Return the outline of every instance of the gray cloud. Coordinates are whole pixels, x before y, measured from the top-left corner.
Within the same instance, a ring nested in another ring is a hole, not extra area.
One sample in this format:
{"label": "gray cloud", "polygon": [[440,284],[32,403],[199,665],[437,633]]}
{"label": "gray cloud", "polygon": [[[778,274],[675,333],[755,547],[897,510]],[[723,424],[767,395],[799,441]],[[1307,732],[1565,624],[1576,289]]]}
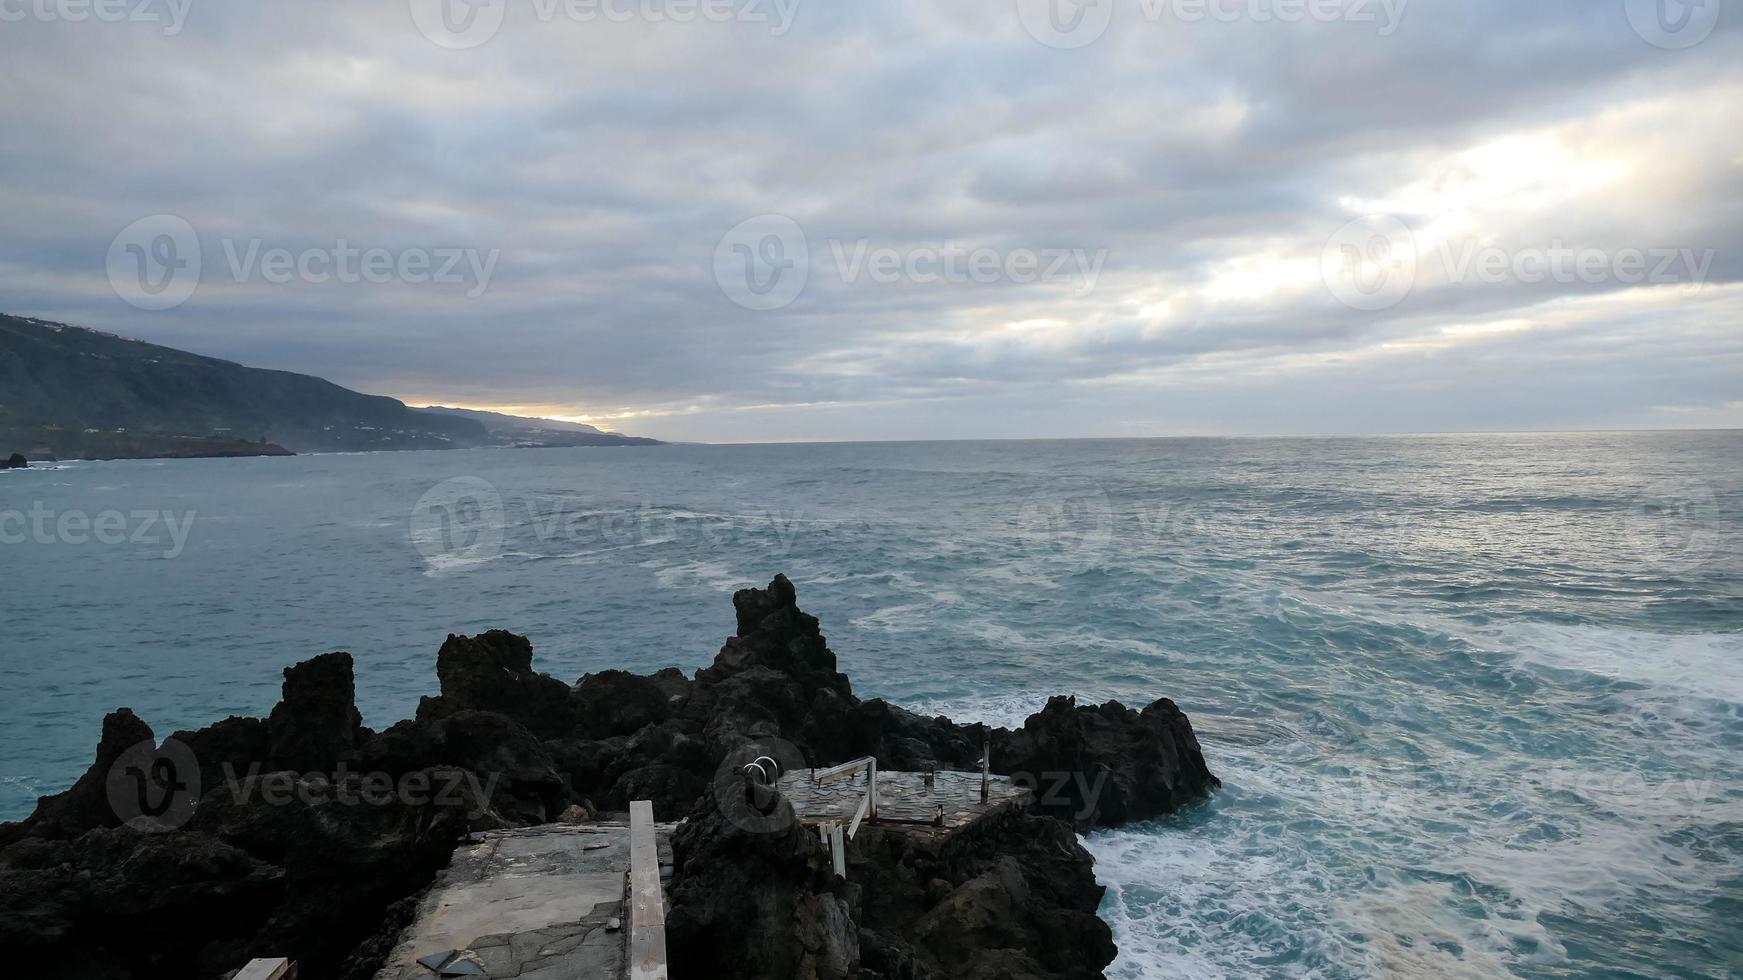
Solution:
{"label": "gray cloud", "polygon": [[[148,23],[23,19],[0,24],[0,270],[5,310],[76,322],[406,398],[548,411],[669,438],[719,439],[1070,435],[1743,424],[1741,202],[1743,198],[1743,26],[1732,9],[1703,43],[1675,52],[1642,41],[1618,4],[1412,1],[1389,36],[1370,23],[1146,20],[1144,0],[1120,0],[1106,35],[1079,50],[1052,50],[1025,33],[1014,3],[802,4],[785,35],[765,23],[541,22],[534,0],[509,0],[502,32],[473,50],[445,50],[419,34],[405,4],[256,6],[195,0],[178,35]],[[232,281],[224,246],[330,250],[338,242],[393,252],[453,247],[501,255],[481,296],[458,284]],[[1704,284],[1447,279],[1444,258],[1469,248],[1517,255],[1563,246],[1617,253],[1664,248],[1712,252]],[[192,300],[164,312],[137,311],[111,289],[104,259],[116,235],[140,216],[179,214],[198,228],[205,269]],[[1338,303],[1320,275],[1323,246],[1344,223],[1371,212],[1398,215],[1417,235],[1415,288],[1393,305],[1365,312]],[[715,245],[738,223],[761,213],[791,216],[807,236],[810,279],[792,304],[762,313],[734,304],[715,279]],[[1105,254],[1091,291],[1068,277],[927,280],[926,262],[884,278],[837,262],[857,247],[914,261],[942,252]],[[1278,9],[1266,0],[1227,0],[1223,9]]]}

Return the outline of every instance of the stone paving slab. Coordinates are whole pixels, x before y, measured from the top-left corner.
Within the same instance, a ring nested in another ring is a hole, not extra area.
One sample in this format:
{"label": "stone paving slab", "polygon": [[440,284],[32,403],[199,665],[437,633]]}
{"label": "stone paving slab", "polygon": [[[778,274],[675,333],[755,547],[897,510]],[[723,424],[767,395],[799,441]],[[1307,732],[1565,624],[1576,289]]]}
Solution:
{"label": "stone paving slab", "polygon": [[[628,931],[624,900],[631,855],[628,824],[599,823],[582,825],[551,825],[486,834],[479,843],[461,846],[419,906],[416,916],[376,980],[430,980],[439,975],[417,963],[418,959],[450,950],[468,951],[489,977],[528,980],[623,980],[625,973],[625,941]],[[662,865],[671,865],[668,827],[660,827],[658,837]]]}
{"label": "stone paving slab", "polygon": [[[933,821],[941,804],[944,809],[944,832],[954,831],[1007,806],[1026,806],[1031,796],[1029,789],[1015,785],[1009,777],[991,776],[988,802],[983,804],[980,797],[982,777],[979,773],[940,771],[934,774],[933,787],[925,787],[925,773],[881,770],[878,775],[878,810],[880,819],[901,821],[905,824],[927,824]],[[864,774],[818,786],[815,780],[816,769],[802,769],[784,775],[778,782],[779,793],[791,802],[802,824],[813,826],[828,822],[850,823],[866,793],[867,780]]]}

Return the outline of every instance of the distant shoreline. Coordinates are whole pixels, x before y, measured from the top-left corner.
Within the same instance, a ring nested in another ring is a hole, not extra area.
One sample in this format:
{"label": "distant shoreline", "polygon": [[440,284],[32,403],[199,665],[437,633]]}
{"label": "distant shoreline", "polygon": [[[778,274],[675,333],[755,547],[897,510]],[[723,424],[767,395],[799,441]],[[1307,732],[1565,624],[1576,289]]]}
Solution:
{"label": "distant shoreline", "polygon": [[1068,443],[1098,442],[1111,443],[1174,442],[1349,441],[1497,437],[1635,435],[1711,435],[1743,432],[1743,428],[1694,428],[1686,429],[1538,430],[1463,432],[1429,432],[1191,436],[1094,436],[1068,437],[780,441],[758,442],[735,442],[658,441],[651,443],[626,443],[566,445],[480,445],[474,446],[292,451],[276,445],[244,444],[248,450],[141,454],[26,455],[34,468],[38,463],[181,459],[242,458],[292,456],[331,457],[486,451],[584,449],[648,449],[667,447],[728,449],[766,447],[941,445]]}
{"label": "distant shoreline", "polygon": [[57,451],[47,447],[38,447],[35,453],[19,450],[32,467],[44,463],[114,461],[129,460],[276,457],[287,457],[298,455],[278,444],[208,439],[199,437],[165,436],[147,440],[150,444],[127,449]]}

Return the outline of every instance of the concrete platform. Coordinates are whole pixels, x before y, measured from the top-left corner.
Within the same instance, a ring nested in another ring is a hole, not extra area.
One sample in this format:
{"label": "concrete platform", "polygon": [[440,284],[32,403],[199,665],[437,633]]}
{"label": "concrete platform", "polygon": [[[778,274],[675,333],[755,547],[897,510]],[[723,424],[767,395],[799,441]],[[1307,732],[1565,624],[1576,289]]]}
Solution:
{"label": "concrete platform", "polygon": [[[882,825],[910,827],[916,832],[950,833],[1006,807],[1028,806],[1032,793],[1003,776],[990,776],[988,803],[981,803],[982,774],[950,771],[935,772],[931,789],[925,787],[925,773],[881,770],[878,774],[878,814]],[[778,782],[778,792],[791,802],[802,824],[814,827],[826,823],[850,824],[867,792],[867,778],[863,775],[819,786],[815,780],[816,769],[801,769],[785,774]],[[943,809],[943,827],[932,826],[941,805]]]}
{"label": "concrete platform", "polygon": [[[480,843],[462,846],[420,904],[417,915],[376,980],[429,980],[443,975],[418,963],[419,959],[457,950],[484,970],[481,976],[527,980],[622,980],[626,975],[626,942],[630,927],[625,902],[631,851],[629,824],[598,823],[583,825],[553,825],[487,834]],[[656,835],[660,863],[668,875],[671,858],[668,827],[661,826]]]}

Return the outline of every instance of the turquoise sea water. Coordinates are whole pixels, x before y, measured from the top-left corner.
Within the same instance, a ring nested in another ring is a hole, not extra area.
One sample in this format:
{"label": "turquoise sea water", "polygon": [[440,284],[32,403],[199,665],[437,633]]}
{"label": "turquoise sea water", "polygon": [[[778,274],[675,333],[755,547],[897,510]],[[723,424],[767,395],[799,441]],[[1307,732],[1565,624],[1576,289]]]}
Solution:
{"label": "turquoise sea water", "polygon": [[703,666],[733,627],[729,591],[788,572],[861,693],[968,719],[1015,723],[1055,691],[1140,703],[1170,695],[1192,716],[1223,792],[1181,817],[1091,837],[1121,953],[1115,977],[1531,977],[1730,976],[1743,970],[1743,433],[707,447],[390,454],[254,460],[86,463],[0,474],[0,818],[26,815],[36,794],[62,789],[88,764],[105,711],[131,705],[161,734],[273,705],[284,665],[333,648],[358,657],[360,707],[377,728],[406,715],[435,687],[434,654],[446,634],[504,627],[532,636],[541,669],[568,680],[603,667]]}

